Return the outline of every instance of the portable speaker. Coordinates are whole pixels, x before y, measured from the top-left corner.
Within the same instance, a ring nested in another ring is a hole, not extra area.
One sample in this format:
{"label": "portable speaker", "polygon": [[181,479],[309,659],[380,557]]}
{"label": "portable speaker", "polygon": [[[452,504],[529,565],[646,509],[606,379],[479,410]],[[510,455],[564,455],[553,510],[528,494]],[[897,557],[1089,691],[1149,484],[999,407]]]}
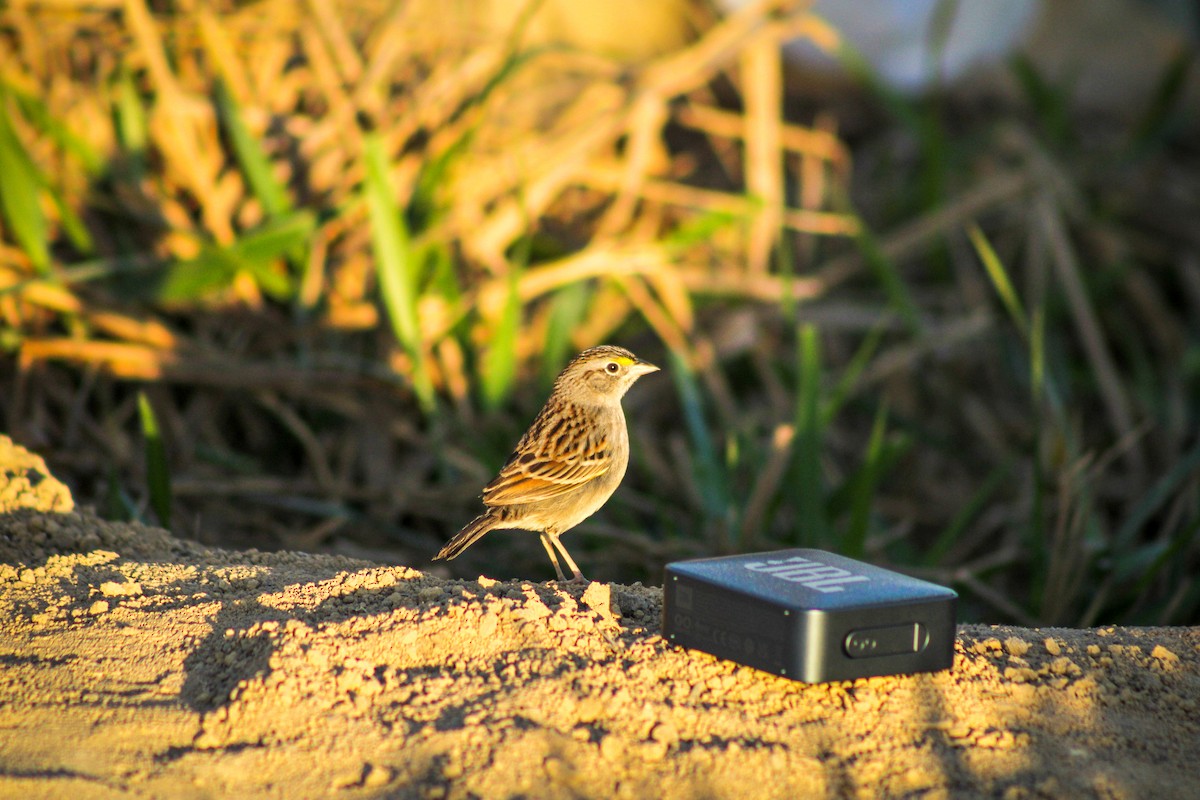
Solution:
{"label": "portable speaker", "polygon": [[790,550],[668,563],[664,571],[663,635],[671,642],[785,677],[811,683],[940,670],[952,667],[957,594],[948,588],[814,548]]}

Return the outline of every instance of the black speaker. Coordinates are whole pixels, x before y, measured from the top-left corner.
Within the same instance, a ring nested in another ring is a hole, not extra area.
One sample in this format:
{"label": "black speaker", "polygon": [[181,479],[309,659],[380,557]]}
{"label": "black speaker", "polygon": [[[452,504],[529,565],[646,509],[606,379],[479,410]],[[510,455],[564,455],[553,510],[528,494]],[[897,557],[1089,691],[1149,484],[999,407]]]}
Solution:
{"label": "black speaker", "polygon": [[663,633],[671,642],[792,679],[811,683],[948,669],[952,666],[957,595],[950,589],[832,553],[811,549],[793,549],[773,552],[673,562],[665,566]]}

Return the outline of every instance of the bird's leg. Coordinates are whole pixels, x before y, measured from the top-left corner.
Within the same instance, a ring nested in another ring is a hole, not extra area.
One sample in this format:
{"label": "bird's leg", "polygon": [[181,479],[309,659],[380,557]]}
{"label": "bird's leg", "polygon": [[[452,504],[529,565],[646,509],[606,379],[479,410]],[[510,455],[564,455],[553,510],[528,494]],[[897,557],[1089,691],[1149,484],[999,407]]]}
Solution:
{"label": "bird's leg", "polygon": [[[540,536],[541,541],[549,556],[555,569],[558,581],[565,582],[565,577],[554,549],[550,543],[551,538],[549,534],[541,531]],[[568,563],[573,567],[575,566],[568,556]],[[553,537],[556,544],[557,538]]]}
{"label": "bird's leg", "polygon": [[[587,580],[559,539],[558,535],[550,534],[546,534],[561,553],[565,559],[573,574],[571,582],[576,583],[586,583]],[[560,580],[562,580],[561,572],[560,574]]]}

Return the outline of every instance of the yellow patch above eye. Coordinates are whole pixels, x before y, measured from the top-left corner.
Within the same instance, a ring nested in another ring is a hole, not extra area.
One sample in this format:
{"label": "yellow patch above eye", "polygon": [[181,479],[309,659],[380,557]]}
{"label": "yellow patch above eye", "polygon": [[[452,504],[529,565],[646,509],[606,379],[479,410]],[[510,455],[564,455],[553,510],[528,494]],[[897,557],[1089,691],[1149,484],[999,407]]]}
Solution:
{"label": "yellow patch above eye", "polygon": [[634,360],[628,357],[622,356],[617,356],[610,359],[610,360],[622,365],[623,366],[629,366],[633,364]]}

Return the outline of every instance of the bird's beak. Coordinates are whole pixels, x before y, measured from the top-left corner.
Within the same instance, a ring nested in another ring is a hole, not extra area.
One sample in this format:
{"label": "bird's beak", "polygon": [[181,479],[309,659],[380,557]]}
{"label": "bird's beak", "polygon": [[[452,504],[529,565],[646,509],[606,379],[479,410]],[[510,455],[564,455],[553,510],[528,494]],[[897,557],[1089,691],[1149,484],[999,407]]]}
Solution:
{"label": "bird's beak", "polygon": [[639,376],[661,370],[658,366],[639,359],[630,366],[630,371],[636,376],[641,377]]}

